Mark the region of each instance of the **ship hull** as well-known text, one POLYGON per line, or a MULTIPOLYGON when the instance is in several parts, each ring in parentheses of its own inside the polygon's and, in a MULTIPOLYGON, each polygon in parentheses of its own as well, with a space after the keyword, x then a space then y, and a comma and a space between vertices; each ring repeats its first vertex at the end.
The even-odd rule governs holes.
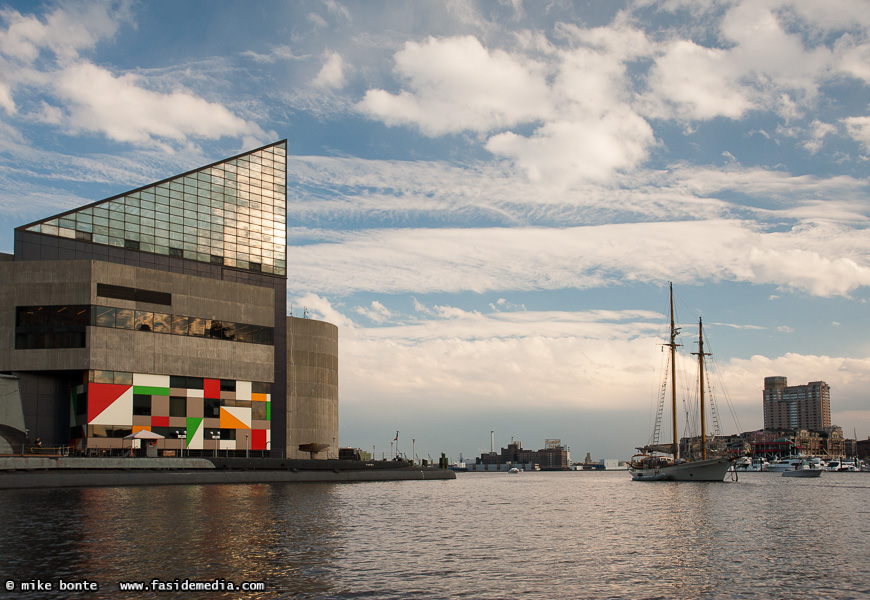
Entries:
POLYGON ((699 481, 703 482, 718 481, 723 481, 731 463, 727 458, 721 458, 701 461, 684 462, 671 465, 650 467, 651 468, 633 467, 629 469, 633 480, 638 481, 699 481))

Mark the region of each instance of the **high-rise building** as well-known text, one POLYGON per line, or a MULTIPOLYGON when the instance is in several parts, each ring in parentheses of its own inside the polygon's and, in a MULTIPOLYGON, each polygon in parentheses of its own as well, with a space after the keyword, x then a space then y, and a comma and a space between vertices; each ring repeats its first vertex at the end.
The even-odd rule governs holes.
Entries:
MULTIPOLYGON (((287 317, 286 174, 286 141, 282 141, 15 229, 14 256, 0 255, 0 371, 10 376, 2 384, 19 398, 21 418, 10 416, 32 441, 40 437, 43 444, 69 444, 84 450, 122 448, 123 438, 144 428, 164 436, 163 449, 251 451, 297 457, 327 447, 338 454, 337 327, 325 322, 287 317)), ((0 428, 5 438, 17 427, 0 428)))
POLYGON ((788 386, 787 378, 782 376, 774 376, 764 378, 763 402, 764 420, 764 429, 788 429, 795 430, 804 429, 819 431, 830 429, 831 425, 830 400, 830 387, 823 381, 811 382, 805 385, 788 386))

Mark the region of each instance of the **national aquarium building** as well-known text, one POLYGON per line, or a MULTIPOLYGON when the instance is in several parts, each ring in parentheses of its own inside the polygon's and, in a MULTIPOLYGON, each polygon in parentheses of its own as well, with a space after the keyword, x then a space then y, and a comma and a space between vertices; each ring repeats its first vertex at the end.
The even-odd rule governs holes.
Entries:
POLYGON ((157 446, 169 455, 182 449, 308 458, 311 451, 325 450, 328 456, 338 455, 338 328, 325 322, 287 316, 286 140, 15 229, 14 255, 0 255, 0 444, 8 451, 39 439, 43 447, 69 446, 86 453, 119 451, 131 443, 123 438, 144 429, 164 436, 157 446))

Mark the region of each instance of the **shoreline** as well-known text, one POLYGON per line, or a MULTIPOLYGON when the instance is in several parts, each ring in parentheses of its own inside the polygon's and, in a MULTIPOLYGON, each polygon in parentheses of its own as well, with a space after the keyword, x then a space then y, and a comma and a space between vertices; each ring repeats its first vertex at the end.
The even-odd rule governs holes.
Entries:
POLYGON ((263 458, 137 458, 19 457, 0 457, 0 489, 17 489, 170 485, 277 483, 406 481, 421 480, 451 480, 457 477, 451 470, 432 467, 410 466, 407 462, 393 461, 363 461, 263 458))

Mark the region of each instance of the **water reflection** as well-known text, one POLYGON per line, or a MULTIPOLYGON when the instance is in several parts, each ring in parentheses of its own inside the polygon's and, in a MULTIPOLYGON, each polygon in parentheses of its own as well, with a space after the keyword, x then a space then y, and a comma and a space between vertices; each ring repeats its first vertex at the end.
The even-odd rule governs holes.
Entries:
MULTIPOLYGON (((99 581, 101 589, 116 593, 118 581, 184 580, 209 581, 224 579, 235 582, 266 581, 266 592, 245 597, 320 597, 331 592, 333 583, 326 575, 333 569, 338 537, 336 530, 341 515, 335 510, 334 485, 180 486, 13 492, 0 494, 0 518, 5 524, 7 542, 0 546, 0 561, 9 580, 24 581, 40 578, 99 581)), ((238 593, 212 594, 208 597, 238 597, 238 593)), ((43 592, 31 597, 46 597, 43 592)))
MULTIPOLYGON (((266 591, 243 594, 249 598, 527 598, 531 599, 622 598, 727 599, 738 597, 856 598, 870 594, 863 569, 870 560, 870 525, 866 503, 870 476, 845 474, 816 481, 791 481, 769 474, 742 475, 740 484, 634 483, 624 474, 528 473, 518 477, 495 474, 462 474, 456 481, 349 484, 193 486, 0 492, 0 518, 6 534, 0 548, 0 562, 8 579, 91 579, 101 583, 101 597, 190 598, 190 592, 119 594, 116 581, 193 580, 266 581, 266 591)), ((74 597, 69 594, 15 594, 15 598, 74 597)), ((235 598, 242 594, 209 592, 196 597, 235 598)))

